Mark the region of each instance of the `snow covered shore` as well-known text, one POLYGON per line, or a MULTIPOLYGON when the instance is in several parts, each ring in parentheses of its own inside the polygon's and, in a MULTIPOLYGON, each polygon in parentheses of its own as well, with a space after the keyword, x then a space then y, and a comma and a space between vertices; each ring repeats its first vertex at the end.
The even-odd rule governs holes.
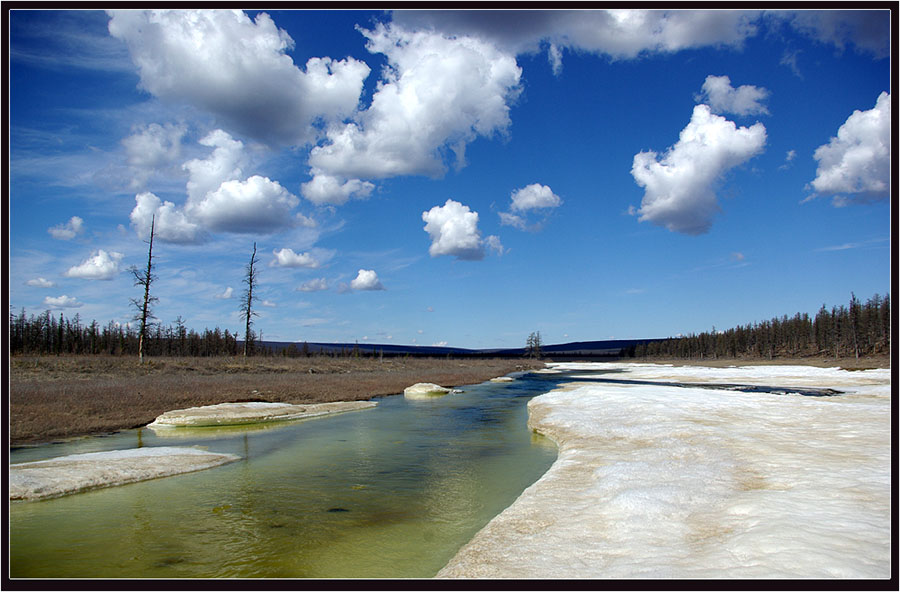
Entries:
POLYGON ((828 388, 844 393, 828 397, 717 390, 688 386, 577 382, 531 400, 529 426, 558 442, 560 455, 550 470, 473 538, 437 577, 545 578, 889 578, 891 574, 891 370, 848 371, 797 366, 762 366, 735 368, 678 367, 644 364, 555 364, 558 370, 618 370, 602 377, 665 383, 717 383, 828 388))

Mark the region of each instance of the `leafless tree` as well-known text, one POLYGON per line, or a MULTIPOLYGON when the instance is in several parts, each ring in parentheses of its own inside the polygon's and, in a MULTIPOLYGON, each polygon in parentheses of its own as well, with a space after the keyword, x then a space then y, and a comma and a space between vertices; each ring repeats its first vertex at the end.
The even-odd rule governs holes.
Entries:
POLYGON ((136 308, 137 312, 133 318, 140 321, 138 352, 140 363, 144 363, 144 346, 147 330, 148 321, 156 318, 152 313, 151 305, 159 299, 150 295, 151 284, 155 281, 156 277, 153 273, 153 241, 155 233, 155 216, 152 216, 147 263, 146 269, 139 269, 133 265, 130 270, 135 279, 134 285, 143 287, 143 299, 131 299, 132 305, 136 308))
POLYGON ((243 295, 241 302, 241 311, 242 317, 245 321, 245 336, 243 354, 245 357, 253 353, 253 335, 251 329, 252 317, 259 315, 253 311, 253 305, 255 296, 254 291, 257 285, 258 277, 256 250, 256 244, 254 241, 252 255, 250 260, 246 267, 246 272, 243 282, 247 287, 243 295))

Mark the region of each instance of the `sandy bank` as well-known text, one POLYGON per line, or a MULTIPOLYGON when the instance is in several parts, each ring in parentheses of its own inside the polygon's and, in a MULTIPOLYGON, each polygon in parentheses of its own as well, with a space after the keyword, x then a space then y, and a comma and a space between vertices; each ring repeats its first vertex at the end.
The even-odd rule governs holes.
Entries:
POLYGON ((152 447, 71 455, 47 460, 9 465, 9 500, 34 500, 61 496, 99 488, 113 486, 211 468, 240 459, 235 455, 214 453, 187 447, 152 447))
POLYGON ((846 394, 828 397, 723 391, 681 386, 573 383, 529 402, 529 425, 558 443, 560 455, 548 472, 466 544, 437 577, 536 578, 888 578, 891 574, 891 370, 848 371, 795 366, 726 368, 678 367, 631 364, 553 364, 554 369, 617 370, 615 378, 669 382, 715 382, 832 388, 846 394))
POLYGON ((302 419, 374 407, 378 403, 370 401, 346 401, 300 405, 284 403, 259 402, 225 403, 169 411, 157 417, 148 427, 159 428, 229 426, 257 423, 302 419))

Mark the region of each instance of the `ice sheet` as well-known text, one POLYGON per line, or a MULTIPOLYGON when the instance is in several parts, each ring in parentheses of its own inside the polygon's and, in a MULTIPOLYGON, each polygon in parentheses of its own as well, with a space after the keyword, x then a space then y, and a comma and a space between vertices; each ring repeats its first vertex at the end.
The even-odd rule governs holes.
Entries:
MULTIPOLYGON (((531 425, 560 444, 559 459, 545 475, 475 537, 439 575, 445 577, 586 578, 882 578, 891 576, 891 401, 890 370, 857 372, 803 367, 691 368, 621 364, 616 378, 834 388, 850 394, 824 398, 661 386, 580 383, 533 399, 529 405, 531 425)), ((587 371, 611 366, 578 365, 587 371)))

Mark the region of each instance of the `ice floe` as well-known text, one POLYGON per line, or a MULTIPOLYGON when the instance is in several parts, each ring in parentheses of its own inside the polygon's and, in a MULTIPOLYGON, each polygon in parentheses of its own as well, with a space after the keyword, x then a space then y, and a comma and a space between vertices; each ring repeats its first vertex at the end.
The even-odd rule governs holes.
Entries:
POLYGON ((142 448, 68 455, 41 461, 13 464, 9 466, 9 500, 35 500, 62 496, 99 488, 119 485, 210 468, 237 460, 241 457, 230 454, 223 454, 185 447, 148 447, 142 448))
POLYGON ((437 396, 445 395, 452 392, 452 389, 431 383, 417 383, 404 389, 404 396, 408 398, 421 399, 425 399, 437 396))
POLYGON ((169 411, 156 418, 148 427, 157 428, 229 426, 308 418, 340 412, 356 410, 374 407, 378 403, 370 401, 347 401, 301 405, 282 403, 260 402, 226 403, 169 411))
POLYGON ((735 368, 680 367, 624 364, 557 364, 553 370, 617 370, 615 378, 665 382, 731 383, 829 388, 846 393, 828 398, 741 392, 685 386, 575 382, 529 401, 529 426, 558 442, 560 456, 547 473, 475 536, 437 576, 442 577, 539 578, 887 578, 891 576, 891 370, 851 371, 794 366, 762 366, 735 368))

